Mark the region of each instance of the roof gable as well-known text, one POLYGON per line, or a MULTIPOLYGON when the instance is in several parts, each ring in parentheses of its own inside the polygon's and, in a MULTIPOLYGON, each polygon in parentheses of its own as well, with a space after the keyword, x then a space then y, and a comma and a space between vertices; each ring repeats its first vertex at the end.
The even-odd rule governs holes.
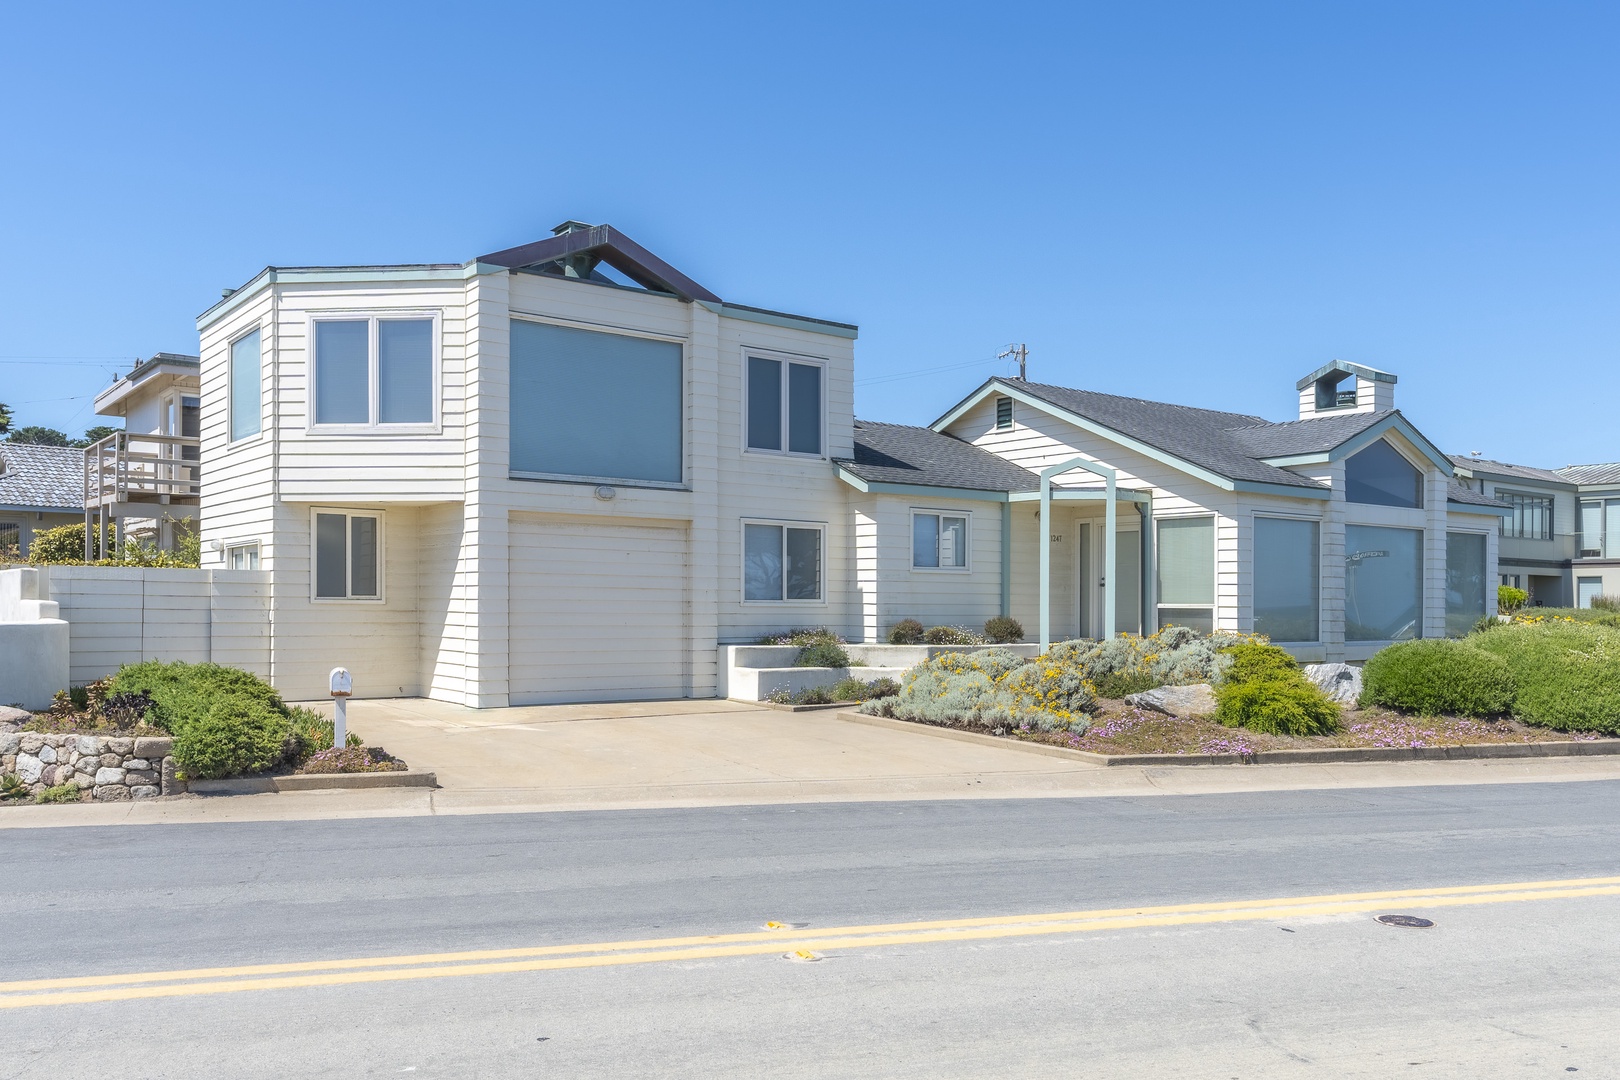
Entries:
POLYGON ((551 238, 480 256, 476 262, 510 269, 614 284, 597 270, 598 264, 606 264, 646 289, 670 293, 685 301, 697 300, 720 304, 720 298, 611 226, 568 221, 557 226, 551 238))

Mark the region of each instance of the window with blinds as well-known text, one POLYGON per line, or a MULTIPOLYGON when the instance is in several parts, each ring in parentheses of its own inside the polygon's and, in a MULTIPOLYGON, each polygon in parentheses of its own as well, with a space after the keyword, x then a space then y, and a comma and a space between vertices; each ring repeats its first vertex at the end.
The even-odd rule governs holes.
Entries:
POLYGON ((1158 626, 1183 625, 1204 633, 1212 632, 1214 627, 1215 567, 1214 545, 1215 519, 1211 516, 1165 519, 1158 522, 1158 626))
POLYGON ((527 320, 512 320, 510 351, 511 430, 509 471, 515 477, 676 486, 683 480, 683 351, 680 343, 559 326, 527 320))

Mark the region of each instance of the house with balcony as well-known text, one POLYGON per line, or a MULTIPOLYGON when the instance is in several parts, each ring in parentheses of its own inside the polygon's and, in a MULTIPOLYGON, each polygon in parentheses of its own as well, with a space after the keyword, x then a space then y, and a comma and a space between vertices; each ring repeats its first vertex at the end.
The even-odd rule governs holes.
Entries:
POLYGON ((178 529, 196 528, 201 482, 200 441, 199 359, 193 356, 160 352, 137 364, 96 396, 92 407, 98 415, 123 418, 123 429, 96 441, 83 451, 83 518, 86 524, 85 557, 87 561, 132 537, 169 551, 175 544, 178 529))
POLYGON ((1493 498, 1509 507, 1500 525, 1498 583, 1527 591, 1531 606, 1568 607, 1574 602, 1570 569, 1577 550, 1577 517, 1578 485, 1559 472, 1470 456, 1451 456, 1459 481, 1475 491, 1493 498))
POLYGON ((721 647, 798 626, 826 625, 857 641, 879 641, 900 618, 974 626, 1005 612, 1045 640, 1181 625, 1266 632, 1305 659, 1363 659, 1389 641, 1462 632, 1489 609, 1503 503, 1455 483, 1455 467, 1394 406, 1395 375, 1336 360, 1299 380, 1300 414, 1287 422, 1007 379, 987 380, 929 427, 857 421, 853 413, 854 325, 726 301, 610 226, 569 221, 542 240, 452 264, 267 268, 199 316, 200 505, 205 566, 260 569, 268 579, 269 678, 290 698, 323 696, 330 668, 348 667, 362 696, 423 695, 476 707, 712 695, 722 688, 721 647))
POLYGON ((1601 596, 1620 597, 1620 463, 1569 465, 1556 473, 1576 485, 1578 505, 1578 541, 1570 569, 1575 602, 1578 607, 1590 607, 1593 600, 1601 596))

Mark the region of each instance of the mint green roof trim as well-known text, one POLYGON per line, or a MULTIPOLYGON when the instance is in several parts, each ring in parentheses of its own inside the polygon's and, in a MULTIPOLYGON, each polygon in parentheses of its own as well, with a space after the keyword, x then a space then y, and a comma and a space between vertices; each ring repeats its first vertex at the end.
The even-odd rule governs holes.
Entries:
POLYGON ((1333 360, 1300 379, 1295 388, 1302 391, 1324 376, 1335 373, 1355 376, 1359 379, 1365 379, 1393 384, 1398 383, 1398 377, 1394 374, 1369 367, 1340 360, 1333 360))
POLYGON ((1448 457, 1418 431, 1400 412, 1396 411, 1388 417, 1364 430, 1333 449, 1330 453, 1330 460, 1340 460, 1352 455, 1376 441, 1389 431, 1396 431, 1434 463, 1448 477, 1454 475, 1455 467, 1448 457))
POLYGON ((1234 482, 1209 470, 1064 409, 1034 395, 1024 392, 1004 381, 988 382, 931 425, 934 431, 942 431, 991 394, 1007 396, 1064 421, 1223 490, 1235 491, 1234 482))
POLYGON ((722 317, 839 337, 853 340, 858 337, 858 328, 852 325, 746 307, 738 305, 698 300, 694 303, 722 317))
POLYGON ((1324 487, 1314 489, 1281 484, 1271 484, 1254 481, 1236 481, 1231 489, 1239 493, 1272 495, 1313 500, 1331 500, 1331 489, 1324 487))
POLYGON ((897 484, 866 481, 838 465, 835 470, 838 478, 855 489, 864 493, 896 495, 927 498, 955 498, 981 501, 1008 502, 1007 492, 919 485, 897 484))
POLYGON ((354 283, 379 280, 396 281, 464 281, 473 277, 506 270, 474 262, 465 264, 430 264, 399 266, 286 268, 267 267, 243 286, 222 299, 197 317, 197 330, 201 330, 247 302, 263 288, 280 283, 354 283))

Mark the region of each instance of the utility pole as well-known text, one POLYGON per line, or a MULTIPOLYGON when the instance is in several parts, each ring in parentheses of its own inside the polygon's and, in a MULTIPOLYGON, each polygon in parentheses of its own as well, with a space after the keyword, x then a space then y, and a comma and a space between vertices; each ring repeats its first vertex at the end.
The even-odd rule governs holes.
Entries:
POLYGON ((998 356, 998 360, 1012 357, 1016 358, 1019 364, 1019 381, 1027 381, 1027 356, 1028 352, 1026 344, 1015 344, 1007 346, 998 356))

